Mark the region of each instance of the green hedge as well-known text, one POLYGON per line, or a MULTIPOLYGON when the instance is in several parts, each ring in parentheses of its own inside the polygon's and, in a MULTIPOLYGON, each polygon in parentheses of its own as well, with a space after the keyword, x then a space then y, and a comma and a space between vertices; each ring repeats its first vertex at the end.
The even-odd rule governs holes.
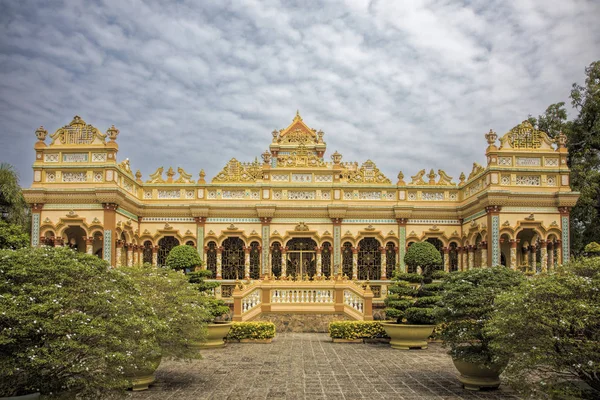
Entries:
POLYGON ((383 327, 380 322, 376 321, 335 321, 330 323, 328 329, 330 337, 334 339, 348 339, 371 338, 388 338, 383 327))
POLYGON ((270 339, 275 337, 276 329, 275 324, 271 322, 234 322, 226 339, 229 340, 254 339, 270 339))

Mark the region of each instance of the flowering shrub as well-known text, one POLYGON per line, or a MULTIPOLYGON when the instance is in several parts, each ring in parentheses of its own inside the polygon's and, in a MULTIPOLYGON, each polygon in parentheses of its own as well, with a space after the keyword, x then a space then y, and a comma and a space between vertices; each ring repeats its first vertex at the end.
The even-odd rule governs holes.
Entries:
POLYGON ((463 272, 454 272, 446 277, 442 286, 441 305, 436 311, 438 322, 443 323, 443 328, 438 336, 444 343, 444 347, 450 347, 449 353, 453 358, 475 363, 488 364, 501 363, 505 361, 506 355, 500 348, 496 349, 490 349, 491 336, 485 331, 486 325, 491 316, 495 299, 500 294, 511 289, 520 287, 525 279, 520 272, 513 271, 505 267, 493 267, 491 268, 478 268, 463 272))
POLYGON ((227 336, 227 340, 256 339, 271 339, 275 337, 276 329, 275 324, 271 322, 234 322, 227 336))
POLYGON ((192 270, 196 267, 202 265, 202 261, 200 256, 195 248, 191 246, 185 245, 179 245, 171 249, 167 257, 165 262, 168 267, 177 270, 192 270))
POLYGON ((519 288, 498 296, 492 318, 489 323, 487 333, 495 339, 491 343, 493 349, 509 352, 511 356, 505 375, 509 383, 524 395, 540 398, 583 398, 600 399, 600 257, 574 259, 556 273, 537 277, 519 288))
POLYGON ((157 268, 147 263, 140 267, 122 267, 117 270, 131 278, 138 286, 143 296, 151 305, 161 323, 160 329, 156 330, 156 336, 161 348, 163 357, 171 357, 181 359, 201 358, 198 351, 189 351, 190 345, 204 340, 206 336, 206 324, 213 319, 207 311, 208 298, 199 292, 194 284, 190 283, 187 277, 181 272, 166 268, 157 268))
POLYGON ((160 351, 154 332, 162 327, 160 322, 132 280, 116 270, 109 269, 106 262, 93 256, 75 252, 67 248, 42 247, 0 251, 0 396, 10 396, 39 391, 44 394, 72 391, 83 397, 97 398, 107 395, 107 391, 126 388, 129 383, 123 372, 148 369, 155 363, 160 351))
POLYGON ((377 321, 334 321, 329 324, 328 330, 331 338, 338 339, 347 339, 349 340, 363 338, 386 338, 388 337, 381 323, 377 321))
POLYGON ((30 242, 29 235, 23 230, 22 226, 15 224, 10 224, 4 221, 0 220, 0 249, 17 249, 21 248, 28 247, 30 242))

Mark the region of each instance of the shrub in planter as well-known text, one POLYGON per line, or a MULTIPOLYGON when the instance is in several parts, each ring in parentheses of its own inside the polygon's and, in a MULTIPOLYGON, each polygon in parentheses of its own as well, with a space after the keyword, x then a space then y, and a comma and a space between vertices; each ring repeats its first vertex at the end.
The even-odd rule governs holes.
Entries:
POLYGON ((600 397, 600 257, 574 259, 553 274, 536 277, 523 286, 501 295, 497 299, 493 315, 488 325, 487 334, 493 338, 491 346, 494 351, 510 352, 510 361, 504 375, 510 384, 525 397, 546 398, 583 398, 596 399, 600 397))
POLYGON ((443 306, 437 309, 437 318, 443 325, 443 329, 439 335, 445 346, 450 348, 449 352, 458 368, 464 364, 476 365, 488 370, 492 374, 485 379, 478 379, 461 371, 461 382, 469 389, 477 389, 483 387, 497 387, 500 383, 498 376, 501 369, 506 363, 507 354, 501 349, 491 347, 491 337, 486 330, 486 325, 491 317, 495 299, 501 293, 521 286, 525 280, 523 274, 504 267, 493 267, 484 269, 473 269, 468 271, 449 274, 444 281, 441 299, 443 306))
POLYGON ((275 324, 271 322, 234 322, 227 336, 227 340, 269 340, 275 337, 276 329, 275 324))
POLYGON ((161 348, 163 357, 170 357, 180 359, 189 359, 200 358, 199 352, 189 352, 190 345, 205 340, 207 323, 213 320, 207 309, 208 298, 199 292, 194 284, 189 282, 187 276, 180 272, 166 268, 158 268, 146 263, 140 267, 122 267, 117 270, 130 277, 138 286, 143 296, 151 305, 161 323, 161 328, 155 332, 161 348))
POLYGON ((429 279, 434 267, 442 265, 443 261, 440 253, 433 244, 426 242, 419 242, 417 243, 413 243, 408 249, 404 258, 405 263, 409 268, 414 269, 417 267, 421 267, 424 276, 429 279))
POLYGON ((330 337, 333 339, 343 339, 347 340, 360 339, 367 339, 386 338, 388 337, 381 323, 377 321, 334 321, 329 323, 328 329, 330 337))
POLYGON ((109 268, 107 263, 94 256, 78 253, 66 248, 42 247, 0 251, 0 396, 20 395, 37 391, 43 393, 77 392, 82 397, 99 398, 107 395, 108 391, 126 388, 129 383, 123 372, 135 368, 150 368, 161 351, 154 334, 162 325, 133 281, 122 273, 109 268))
POLYGON ((168 267, 176 270, 189 271, 193 271, 197 267, 202 266, 202 261, 200 256, 195 248, 191 246, 185 245, 178 245, 171 249, 167 257, 165 262, 168 267))

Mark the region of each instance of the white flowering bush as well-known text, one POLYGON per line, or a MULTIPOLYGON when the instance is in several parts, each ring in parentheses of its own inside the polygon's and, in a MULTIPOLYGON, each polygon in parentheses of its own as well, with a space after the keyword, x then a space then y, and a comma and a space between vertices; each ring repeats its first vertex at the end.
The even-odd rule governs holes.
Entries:
POLYGON ((493 339, 491 348, 509 352, 511 356, 505 375, 508 382, 523 394, 539 398, 583 398, 600 399, 600 257, 574 259, 554 274, 537 276, 522 287, 499 296, 487 332, 493 339))
POLYGON ((521 286, 525 281, 523 274, 505 267, 499 266, 490 268, 478 268, 463 272, 454 272, 445 277, 442 287, 441 303, 443 306, 437 309, 437 319, 441 326, 441 331, 437 337, 443 341, 445 347, 450 347, 449 354, 455 359, 486 365, 501 364, 506 363, 506 353, 500 348, 490 348, 492 338, 486 330, 486 325, 491 317, 496 297, 502 293, 521 286))
POLYGON ((160 350, 155 334, 161 323, 132 280, 124 274, 109 268, 106 262, 93 256, 75 252, 67 248, 42 247, 0 251, 0 397, 36 392, 47 394, 70 392, 85 398, 104 398, 114 391, 124 390, 130 384, 123 372, 147 369, 154 365, 160 350))

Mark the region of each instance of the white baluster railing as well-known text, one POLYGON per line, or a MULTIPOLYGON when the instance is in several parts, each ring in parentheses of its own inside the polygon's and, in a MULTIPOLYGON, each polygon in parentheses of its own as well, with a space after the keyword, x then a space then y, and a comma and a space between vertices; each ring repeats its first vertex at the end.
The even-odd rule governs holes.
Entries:
POLYGON ((246 296, 242 299, 242 314, 247 312, 251 310, 260 305, 261 301, 261 289, 257 288, 251 292, 246 296))
POLYGON ((334 289, 271 289, 271 302, 275 304, 298 304, 302 303, 317 304, 330 304, 334 303, 334 289))
POLYGON ((346 289, 344 291, 344 304, 348 306, 361 313, 365 312, 364 311, 364 301, 362 297, 350 290, 346 289))

